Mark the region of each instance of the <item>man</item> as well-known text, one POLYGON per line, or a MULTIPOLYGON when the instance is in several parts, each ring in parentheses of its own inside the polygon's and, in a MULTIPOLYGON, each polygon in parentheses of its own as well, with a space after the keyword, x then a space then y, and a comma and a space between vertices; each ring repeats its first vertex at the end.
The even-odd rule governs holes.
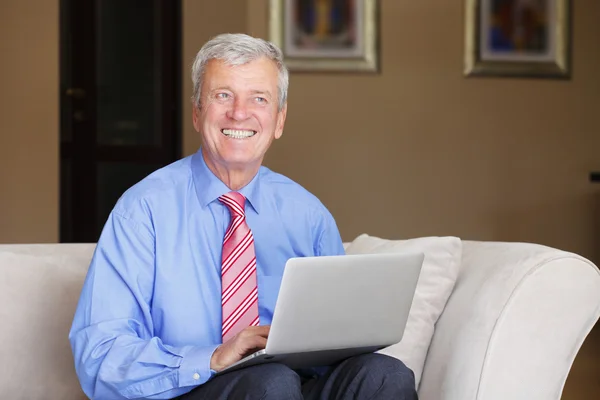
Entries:
POLYGON ((416 398, 413 373, 398 360, 374 353, 349 359, 321 374, 308 375, 276 363, 246 368, 217 376, 213 375, 252 351, 265 347, 284 266, 290 257, 345 254, 332 214, 312 195, 292 181, 260 165, 272 141, 282 136, 287 109, 288 74, 279 49, 270 43, 244 35, 225 34, 210 40, 198 53, 192 69, 194 89, 193 125, 203 138, 200 151, 159 170, 127 190, 114 207, 99 240, 83 288, 69 336, 81 385, 91 399, 151 398, 156 399, 253 399, 416 398))

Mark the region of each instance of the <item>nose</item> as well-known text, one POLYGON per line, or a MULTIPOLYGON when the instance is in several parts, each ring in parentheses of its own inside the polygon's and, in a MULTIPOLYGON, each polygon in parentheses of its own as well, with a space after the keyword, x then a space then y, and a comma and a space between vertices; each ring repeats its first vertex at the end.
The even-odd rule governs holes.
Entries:
POLYGON ((228 111, 228 117, 239 122, 248 118, 248 110, 247 106, 243 100, 239 98, 236 98, 231 107, 228 111))

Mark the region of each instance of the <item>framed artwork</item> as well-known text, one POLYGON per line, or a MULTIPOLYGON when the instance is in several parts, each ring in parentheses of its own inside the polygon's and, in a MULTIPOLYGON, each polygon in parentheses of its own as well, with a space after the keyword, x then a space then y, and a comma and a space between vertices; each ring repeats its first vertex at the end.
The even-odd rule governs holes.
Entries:
POLYGON ((465 59, 465 75, 512 76, 568 78, 570 74, 570 0, 466 0, 465 59))
POLYGON ((281 48, 284 54, 285 63, 291 71, 339 71, 372 72, 378 71, 378 0, 270 0, 269 20, 270 30, 270 40, 281 48))

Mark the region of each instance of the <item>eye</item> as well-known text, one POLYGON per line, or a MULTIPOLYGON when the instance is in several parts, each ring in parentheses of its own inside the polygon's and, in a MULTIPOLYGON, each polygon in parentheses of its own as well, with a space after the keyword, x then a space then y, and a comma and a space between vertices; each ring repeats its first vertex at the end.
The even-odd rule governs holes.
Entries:
POLYGON ((219 99, 228 99, 230 97, 228 93, 226 93, 220 92, 222 93, 217 93, 216 97, 219 99))
POLYGON ((262 104, 267 102, 267 100, 265 98, 261 97, 257 97, 255 98, 257 102, 262 104))

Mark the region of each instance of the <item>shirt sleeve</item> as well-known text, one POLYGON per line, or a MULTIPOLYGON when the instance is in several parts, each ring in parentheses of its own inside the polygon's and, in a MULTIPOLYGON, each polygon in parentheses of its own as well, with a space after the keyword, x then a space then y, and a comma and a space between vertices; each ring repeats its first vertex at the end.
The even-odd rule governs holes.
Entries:
POLYGON ((336 223, 332 215, 325 209, 320 222, 318 225, 319 231, 317 236, 318 240, 316 247, 316 256, 345 255, 345 251, 341 237, 336 223))
POLYGON ((69 335, 76 371, 85 394, 92 399, 119 399, 142 398, 169 399, 185 393, 210 379, 214 374, 210 369, 210 360, 217 345, 204 347, 189 346, 177 347, 163 343, 161 339, 153 335, 154 329, 150 310, 154 280, 154 236, 149 226, 135 222, 124 214, 113 210, 99 240, 84 283, 69 335))

